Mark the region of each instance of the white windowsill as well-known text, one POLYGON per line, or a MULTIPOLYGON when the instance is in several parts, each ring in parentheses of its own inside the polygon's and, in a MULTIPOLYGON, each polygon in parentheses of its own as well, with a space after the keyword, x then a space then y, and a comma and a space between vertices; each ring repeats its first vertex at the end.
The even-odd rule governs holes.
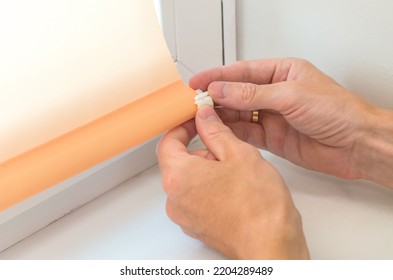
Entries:
MULTIPOLYGON (((0 259, 165 259, 223 259, 223 256, 199 242, 184 235, 180 228, 171 222, 165 214, 166 196, 162 189, 160 173, 157 164, 148 170, 138 175, 31 236, 0 254, 0 259)), ((267 153, 262 154, 277 167, 285 179, 294 199, 296 205, 302 214, 304 229, 312 257, 316 259, 393 259, 393 244, 390 239, 393 234, 393 223, 391 217, 393 210, 393 191, 367 182, 345 181, 299 168, 284 160, 267 153)), ((192 145, 199 146, 198 142, 192 145)))
MULTIPOLYGON (((116 187, 35 233, 0 254, 0 259, 165 259, 169 258, 178 259, 222 259, 223 256, 199 242, 184 235, 182 231, 167 218, 165 212, 165 206, 166 196, 162 189, 160 173, 157 164, 116 187)), ((95 176, 90 178, 88 183, 93 186, 103 179, 95 176)), ((200 142, 194 140, 191 145, 195 147, 200 147, 200 142)), ((33 211, 29 218, 34 220, 33 211)), ((59 203, 58 199, 54 202, 59 203)))
POLYGON ((83 205, 113 188, 132 177, 144 171, 154 165, 157 161, 155 150, 159 137, 100 164, 55 186, 32 197, 10 208, 0 212, 0 231, 1 235, 0 244, 0 252, 12 245, 83 205))

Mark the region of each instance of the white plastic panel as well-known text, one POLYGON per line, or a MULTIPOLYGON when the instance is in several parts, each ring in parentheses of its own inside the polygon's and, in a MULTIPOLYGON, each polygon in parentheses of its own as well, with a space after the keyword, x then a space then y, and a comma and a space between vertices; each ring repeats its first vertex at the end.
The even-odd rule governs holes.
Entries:
POLYGON ((193 74, 206 69, 223 65, 226 59, 230 62, 236 61, 236 25, 235 0, 202 0, 198 1, 190 0, 161 0, 162 26, 167 43, 173 57, 177 64, 178 69, 182 76, 184 81, 188 81, 193 74))
POLYGON ((176 35, 177 41, 177 60, 194 72, 197 72, 209 68, 223 64, 222 26, 221 5, 221 0, 175 0, 176 35))

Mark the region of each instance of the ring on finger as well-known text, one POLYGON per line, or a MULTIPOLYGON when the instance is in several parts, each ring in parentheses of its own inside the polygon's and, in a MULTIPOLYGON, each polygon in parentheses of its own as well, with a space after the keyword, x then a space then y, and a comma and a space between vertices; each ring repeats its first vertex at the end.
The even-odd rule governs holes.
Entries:
POLYGON ((254 110, 253 112, 252 110, 252 115, 251 122, 254 123, 259 123, 259 119, 260 111, 258 110, 254 110))

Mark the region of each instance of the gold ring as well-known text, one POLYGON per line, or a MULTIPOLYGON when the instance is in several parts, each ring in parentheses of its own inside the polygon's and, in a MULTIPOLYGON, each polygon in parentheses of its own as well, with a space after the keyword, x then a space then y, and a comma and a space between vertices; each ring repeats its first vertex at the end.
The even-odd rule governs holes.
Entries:
POLYGON ((251 122, 254 123, 259 123, 259 110, 254 110, 256 111, 252 111, 252 117, 251 122))

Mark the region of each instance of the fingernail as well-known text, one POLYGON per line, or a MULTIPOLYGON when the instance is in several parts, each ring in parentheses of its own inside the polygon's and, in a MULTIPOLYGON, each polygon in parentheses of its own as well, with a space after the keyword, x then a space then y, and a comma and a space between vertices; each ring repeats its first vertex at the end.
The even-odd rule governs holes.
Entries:
POLYGON ((217 120, 218 118, 217 114, 216 113, 213 108, 207 105, 204 105, 198 109, 197 115, 200 119, 205 120, 217 120))
POLYGON ((226 96, 227 83, 223 82, 213 82, 209 87, 208 92, 209 90, 209 95, 210 95, 216 98, 221 99, 225 98, 226 96))

